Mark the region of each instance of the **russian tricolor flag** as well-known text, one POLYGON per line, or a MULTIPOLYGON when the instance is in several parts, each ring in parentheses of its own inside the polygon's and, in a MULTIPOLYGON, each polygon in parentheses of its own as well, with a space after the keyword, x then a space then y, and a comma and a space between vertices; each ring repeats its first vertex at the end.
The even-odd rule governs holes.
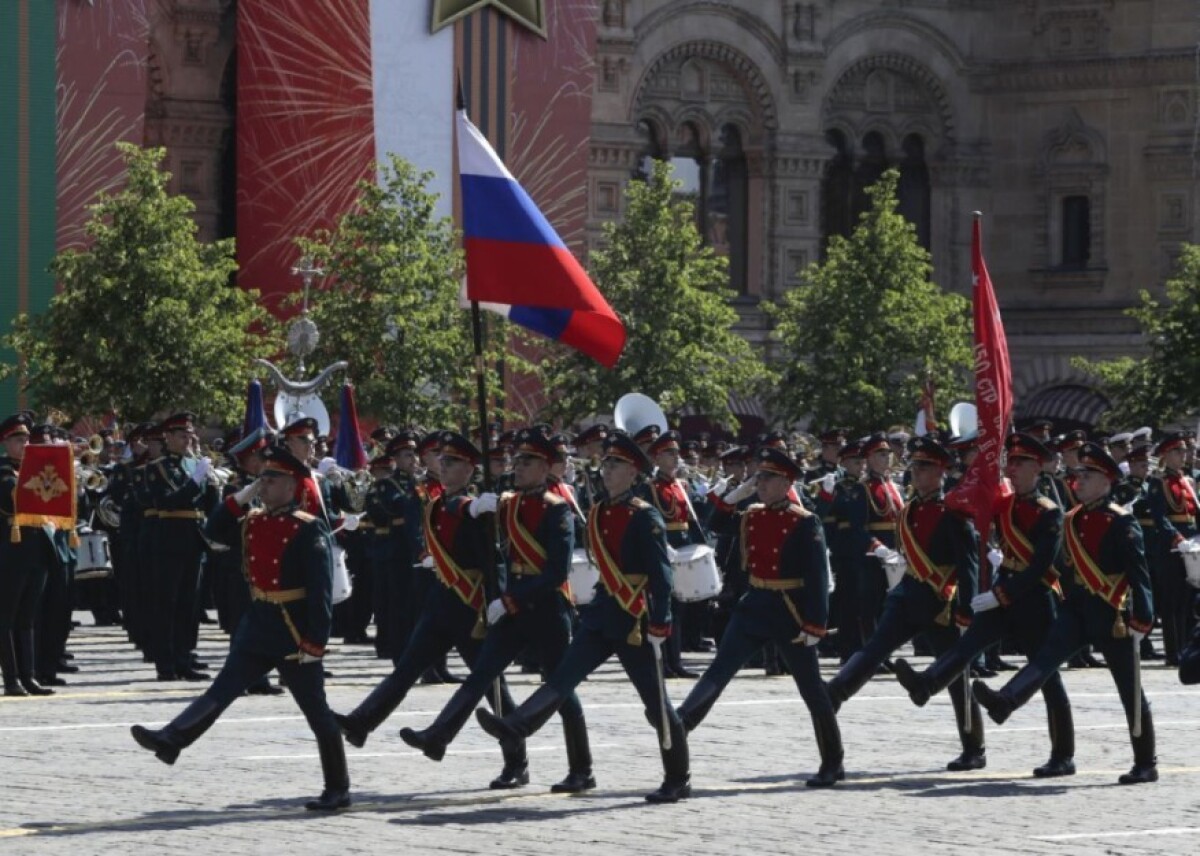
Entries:
POLYGON ((610 369, 615 365, 625 344, 625 327, 542 213, 500 160, 489 143, 468 118, 464 109, 457 112, 458 151, 462 196, 462 214, 467 274, 467 297, 537 333, 576 348, 610 369))

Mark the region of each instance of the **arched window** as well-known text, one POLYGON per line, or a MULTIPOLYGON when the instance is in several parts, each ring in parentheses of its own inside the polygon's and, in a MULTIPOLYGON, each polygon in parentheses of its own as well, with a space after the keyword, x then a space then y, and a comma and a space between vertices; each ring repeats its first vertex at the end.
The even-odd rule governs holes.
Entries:
POLYGON ((708 218, 705 240, 718 252, 728 258, 731 287, 740 294, 746 293, 748 186, 748 170, 740 131, 735 125, 727 124, 721 130, 719 137, 719 148, 710 162, 711 177, 708 183, 710 190, 706 206, 708 218))
POLYGON ((921 136, 913 133, 903 139, 898 191, 899 201, 898 210, 907 220, 915 226, 919 243, 927 250, 931 248, 930 201, 930 178, 925 156, 925 143, 921 136))
POLYGON ((836 151, 826 166, 822 187, 821 205, 822 225, 822 252, 824 252, 830 237, 836 235, 847 237, 851 233, 854 223, 853 184, 854 158, 847 137, 840 131, 835 129, 826 132, 826 141, 836 151))

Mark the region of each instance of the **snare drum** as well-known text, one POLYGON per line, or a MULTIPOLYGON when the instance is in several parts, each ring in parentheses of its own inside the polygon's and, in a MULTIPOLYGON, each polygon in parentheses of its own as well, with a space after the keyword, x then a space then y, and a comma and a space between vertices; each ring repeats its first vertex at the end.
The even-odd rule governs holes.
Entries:
POLYGON ((348 599, 352 592, 352 584, 345 558, 345 549, 334 543, 332 551, 333 577, 332 588, 332 604, 338 604, 348 599))
POLYGON ((569 580, 574 603, 581 606, 591 603, 595 595, 595 589, 600 581, 600 574, 598 568, 592 561, 585 549, 578 548, 573 551, 569 580))
POLYGON ((717 564, 714 551, 710 546, 702 544, 693 544, 679 548, 672 563, 674 597, 683 602, 698 602, 716 597, 721 592, 721 577, 717 564))
POLYGON ((897 586, 907 573, 907 562, 903 555, 897 552, 895 556, 890 560, 882 562, 883 567, 887 580, 888 591, 897 586))
POLYGON ((78 548, 74 576, 74 580, 101 579, 111 577, 113 573, 109 548, 108 533, 101 531, 93 531, 85 529, 79 531, 80 544, 78 548))
POLYGON ((1200 538, 1186 541, 1181 544, 1179 550, 1185 569, 1187 582, 1194 587, 1200 588, 1200 538))

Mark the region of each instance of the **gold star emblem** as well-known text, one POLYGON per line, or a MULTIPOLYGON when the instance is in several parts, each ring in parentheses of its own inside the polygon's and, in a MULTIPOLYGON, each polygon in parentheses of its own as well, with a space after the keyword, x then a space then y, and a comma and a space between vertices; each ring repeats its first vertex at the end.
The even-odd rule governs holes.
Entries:
POLYGON ((545 8, 545 0, 434 0, 431 25, 431 32, 435 32, 459 19, 488 6, 493 7, 543 38, 547 38, 545 8))
POLYGON ((60 477, 54 466, 48 465, 40 472, 23 485, 24 489, 32 490, 44 504, 69 490, 68 486, 60 477))

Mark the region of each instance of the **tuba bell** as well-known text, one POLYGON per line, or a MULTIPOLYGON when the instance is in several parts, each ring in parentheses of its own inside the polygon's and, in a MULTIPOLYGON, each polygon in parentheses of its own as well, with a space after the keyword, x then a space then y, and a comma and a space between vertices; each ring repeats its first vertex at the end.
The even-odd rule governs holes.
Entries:
POLYGON ((613 419, 615 427, 633 436, 649 425, 656 425, 660 432, 666 432, 668 428, 667 420, 663 411, 655 401, 646 395, 637 392, 624 395, 619 399, 614 408, 613 419))

